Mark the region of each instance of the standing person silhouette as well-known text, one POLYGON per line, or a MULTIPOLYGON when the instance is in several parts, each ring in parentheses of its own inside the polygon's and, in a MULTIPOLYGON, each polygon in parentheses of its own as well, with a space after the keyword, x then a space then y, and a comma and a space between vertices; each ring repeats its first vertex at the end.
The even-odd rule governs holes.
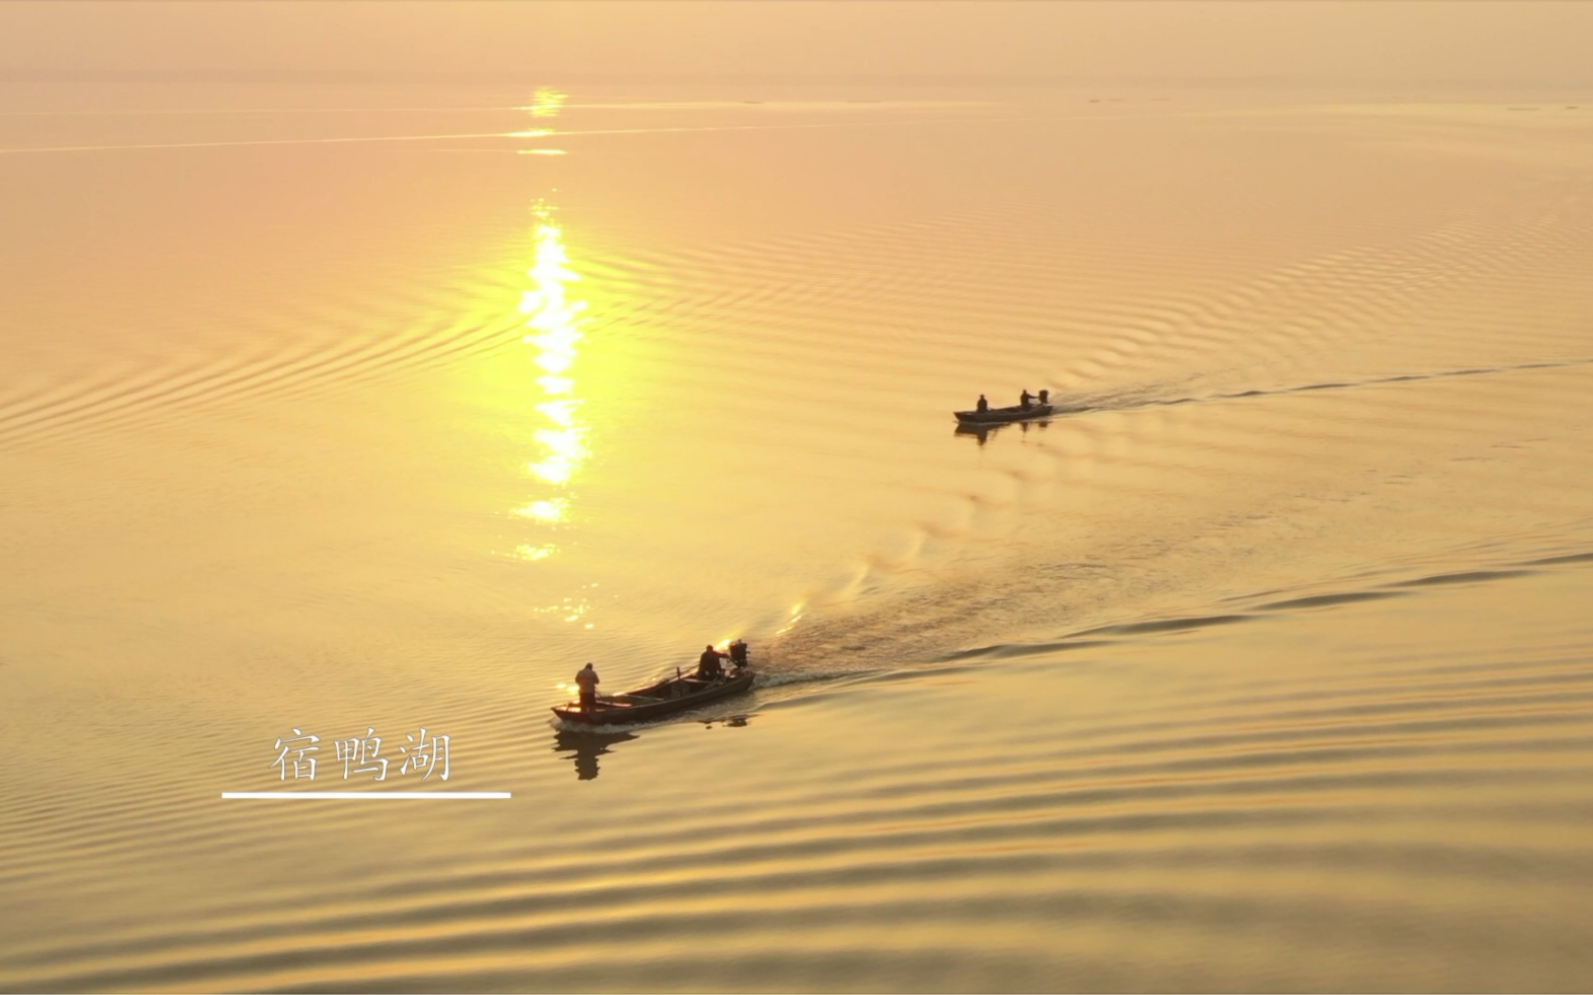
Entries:
POLYGON ((988 402, 985 395, 981 394, 978 399, 976 405, 976 410, 981 413, 987 412, 989 408, 988 402))
POLYGON ((575 681, 579 689, 580 706, 583 712, 588 712, 596 710, 596 689, 600 680, 592 662, 588 662, 576 675, 575 681))

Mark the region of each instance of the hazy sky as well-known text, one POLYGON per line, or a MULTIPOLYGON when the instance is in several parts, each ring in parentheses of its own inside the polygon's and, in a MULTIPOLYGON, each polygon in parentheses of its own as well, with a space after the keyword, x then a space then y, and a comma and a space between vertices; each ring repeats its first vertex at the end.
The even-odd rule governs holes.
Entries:
POLYGON ((1593 2, 1307 2, 991 2, 724 2, 366 3, 77 3, 52 1, 0 3, 0 72, 311 72, 455 74, 584 74, 1018 75, 1188 77, 1288 77, 1308 81, 1453 81, 1593 84, 1593 2))

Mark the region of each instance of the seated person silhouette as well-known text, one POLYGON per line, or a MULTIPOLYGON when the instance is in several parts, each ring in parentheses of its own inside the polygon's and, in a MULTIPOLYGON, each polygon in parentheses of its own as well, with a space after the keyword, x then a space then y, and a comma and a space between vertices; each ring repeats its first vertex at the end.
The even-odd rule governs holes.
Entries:
POLYGON ((723 670, 719 660, 729 655, 716 650, 711 644, 705 647, 705 651, 701 654, 696 675, 698 679, 711 681, 720 679, 723 675, 723 670))

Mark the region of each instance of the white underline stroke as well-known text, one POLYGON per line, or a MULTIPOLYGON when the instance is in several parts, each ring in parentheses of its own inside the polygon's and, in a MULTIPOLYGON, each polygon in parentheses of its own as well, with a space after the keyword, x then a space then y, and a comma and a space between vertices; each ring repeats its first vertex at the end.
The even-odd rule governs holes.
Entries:
POLYGON ((358 800, 371 799, 448 799, 463 800, 510 799, 511 792, 425 791, 269 791, 265 792, 221 792, 222 799, 289 799, 293 800, 316 799, 358 800))

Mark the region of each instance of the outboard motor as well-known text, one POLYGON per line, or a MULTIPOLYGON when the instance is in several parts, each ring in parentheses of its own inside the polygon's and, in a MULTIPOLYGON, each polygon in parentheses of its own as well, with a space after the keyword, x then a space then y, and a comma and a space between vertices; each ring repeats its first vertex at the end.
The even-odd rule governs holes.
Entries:
POLYGON ((730 659, 734 667, 738 670, 748 665, 748 648, 745 642, 739 638, 730 643, 728 648, 730 659))

